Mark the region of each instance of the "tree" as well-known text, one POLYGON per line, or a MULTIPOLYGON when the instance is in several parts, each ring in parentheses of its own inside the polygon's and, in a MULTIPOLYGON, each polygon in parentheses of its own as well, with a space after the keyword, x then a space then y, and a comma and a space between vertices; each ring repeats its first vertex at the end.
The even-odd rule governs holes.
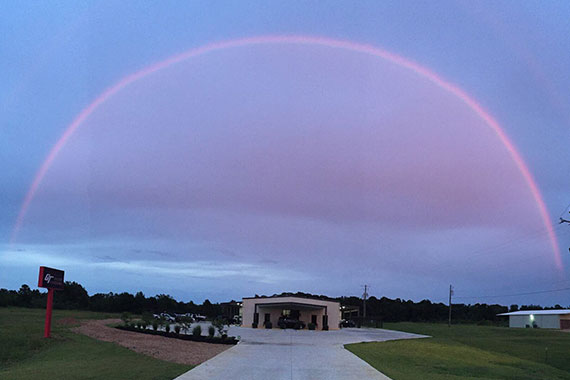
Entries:
POLYGON ((63 290, 59 292, 55 298, 54 296, 55 307, 61 309, 87 309, 89 305, 89 297, 87 292, 82 285, 76 282, 65 281, 63 290))

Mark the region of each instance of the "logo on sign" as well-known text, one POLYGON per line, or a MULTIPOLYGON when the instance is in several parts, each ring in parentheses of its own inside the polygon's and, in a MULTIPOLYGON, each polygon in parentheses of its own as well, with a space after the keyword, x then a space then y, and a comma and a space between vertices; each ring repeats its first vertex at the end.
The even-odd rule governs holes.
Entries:
POLYGON ((44 278, 45 281, 49 284, 52 278, 53 278, 55 277, 50 274, 46 274, 46 276, 44 278))

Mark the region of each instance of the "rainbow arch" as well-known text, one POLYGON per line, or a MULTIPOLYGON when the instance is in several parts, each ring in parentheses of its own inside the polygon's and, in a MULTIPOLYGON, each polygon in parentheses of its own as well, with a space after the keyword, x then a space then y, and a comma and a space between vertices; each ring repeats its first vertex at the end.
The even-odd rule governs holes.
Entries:
POLYGON ((539 210, 544 226, 547 230, 554 256, 556 265, 559 269, 563 268, 558 242, 551 219, 537 184, 524 160, 512 142, 496 120, 478 103, 464 91, 455 85, 447 81, 430 70, 412 61, 382 49, 369 45, 323 37, 305 36, 261 36, 218 42, 195 48, 146 67, 125 77, 107 89, 77 115, 50 151, 38 170, 24 198, 12 231, 10 242, 14 242, 22 226, 25 216, 42 181, 58 154, 70 138, 87 118, 100 106, 121 90, 136 81, 170 66, 204 54, 225 49, 267 44, 293 44, 322 46, 366 54, 380 58, 407 69, 428 80, 459 99, 471 109, 492 129, 506 149, 526 182, 539 210))

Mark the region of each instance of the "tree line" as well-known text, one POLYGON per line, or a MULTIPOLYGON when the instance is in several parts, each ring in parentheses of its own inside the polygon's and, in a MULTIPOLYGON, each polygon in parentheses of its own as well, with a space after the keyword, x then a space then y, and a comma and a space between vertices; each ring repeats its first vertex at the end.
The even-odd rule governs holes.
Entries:
MULTIPOLYGON (((147 297, 142 292, 138 292, 134 295, 126 292, 120 293, 97 293, 90 296, 83 286, 76 282, 68 281, 54 299, 54 309, 75 309, 108 312, 128 312, 138 314, 145 312, 152 312, 157 313, 164 312, 201 314, 213 318, 223 314, 222 306, 218 303, 212 303, 207 299, 201 304, 196 304, 192 301, 188 302, 177 301, 171 295, 163 294, 147 297)), ((366 300, 366 315, 368 319, 389 322, 411 321, 416 322, 442 322, 448 319, 448 305, 441 303, 434 303, 428 300, 414 302, 410 300, 392 299, 385 297, 377 298, 373 296, 366 300)), ((497 314, 512 311, 550 309, 535 305, 513 305, 509 307, 497 304, 475 303, 477 304, 452 304, 452 317, 455 322, 482 322, 487 321, 496 322, 505 321, 505 318, 497 317, 497 314)), ((14 290, 0 289, 0 306, 13 306, 37 308, 45 308, 47 295, 24 284, 18 291, 14 290)), ((362 299, 355 296, 332 298, 321 295, 315 295, 299 292, 295 293, 283 293, 278 295, 317 298, 338 301, 344 306, 359 307, 358 314, 362 318, 362 299)), ((561 305, 555 305, 552 309, 562 309, 561 305)))
MULTIPOLYGON (((138 314, 145 312, 151 312, 158 313, 163 312, 190 313, 199 314, 214 318, 222 314, 221 306, 206 299, 202 304, 196 304, 192 301, 188 302, 177 301, 171 295, 161 294, 149 297, 145 296, 142 292, 138 292, 134 295, 128 292, 116 293, 97 293, 90 296, 80 283, 66 281, 63 290, 57 292, 54 298, 54 309, 75 309, 108 312, 128 312, 138 314)), ((43 293, 36 289, 32 289, 24 283, 18 291, 14 290, 0 289, 0 306, 14 306, 36 308, 46 308, 47 293, 43 293)))

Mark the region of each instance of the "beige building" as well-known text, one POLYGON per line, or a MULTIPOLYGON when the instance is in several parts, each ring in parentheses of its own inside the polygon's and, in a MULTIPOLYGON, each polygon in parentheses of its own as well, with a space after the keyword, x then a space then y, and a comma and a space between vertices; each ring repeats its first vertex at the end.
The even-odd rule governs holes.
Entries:
POLYGON ((298 320, 303 322, 307 327, 309 323, 314 323, 317 330, 322 330, 324 325, 331 330, 339 329, 341 314, 339 302, 334 301, 294 296, 274 296, 270 297, 257 297, 243 298, 242 308, 243 317, 242 322, 242 327, 251 327, 264 328, 266 322, 271 322, 273 328, 279 328, 279 319, 283 316, 293 320, 298 320))

